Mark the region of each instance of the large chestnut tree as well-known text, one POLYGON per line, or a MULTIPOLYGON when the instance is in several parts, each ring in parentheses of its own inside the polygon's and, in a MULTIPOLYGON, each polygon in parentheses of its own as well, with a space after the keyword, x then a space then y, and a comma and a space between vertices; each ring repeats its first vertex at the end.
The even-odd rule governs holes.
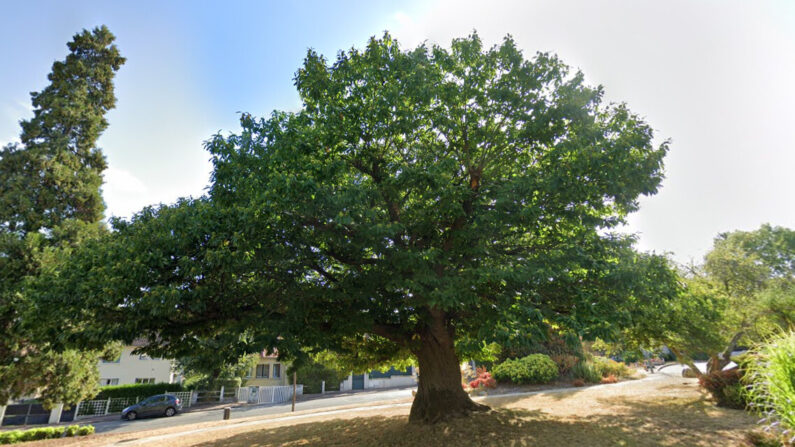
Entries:
POLYGON ((43 300, 56 300, 63 316, 82 321, 79 337, 149 338, 152 352, 175 355, 202 345, 202 340, 228 341, 229 349, 218 349, 219 355, 233 357, 250 349, 276 349, 285 357, 317 348, 352 354, 363 365, 409 355, 419 363, 419 387, 410 413, 411 422, 431 422, 481 409, 461 388, 458 354, 488 342, 535 333, 551 324, 582 333, 607 333, 631 321, 634 308, 654 299, 645 271, 655 263, 633 254, 630 240, 610 232, 636 207, 639 196, 655 193, 661 181, 666 144, 653 145, 652 128, 621 104, 604 104, 602 89, 588 86, 581 75, 547 53, 526 59, 510 37, 486 50, 477 35, 453 41, 450 49, 423 46, 404 52, 388 34, 364 47, 339 54, 333 64, 311 50, 294 78, 303 106, 295 112, 276 112, 263 120, 244 113, 240 133, 215 137, 207 143, 215 168, 207 197, 145 211, 126 222, 115 222, 115 232, 73 256, 43 300))

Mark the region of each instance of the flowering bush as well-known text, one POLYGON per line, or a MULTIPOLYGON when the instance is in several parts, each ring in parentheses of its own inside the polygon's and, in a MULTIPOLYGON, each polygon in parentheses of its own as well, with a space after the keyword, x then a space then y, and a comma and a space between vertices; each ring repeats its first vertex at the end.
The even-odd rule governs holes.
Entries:
POLYGON ((477 371, 477 377, 473 380, 469 382, 469 386, 471 389, 490 388, 495 388, 497 382, 492 376, 486 369, 485 367, 478 367, 476 373, 477 371))

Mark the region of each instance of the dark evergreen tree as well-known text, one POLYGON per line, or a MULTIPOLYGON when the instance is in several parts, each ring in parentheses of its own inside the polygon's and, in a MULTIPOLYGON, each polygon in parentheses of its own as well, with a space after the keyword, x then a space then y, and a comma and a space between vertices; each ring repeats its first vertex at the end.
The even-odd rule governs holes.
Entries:
POLYGON ((70 351, 58 353, 52 350, 50 337, 59 331, 41 331, 49 325, 35 313, 29 295, 29 284, 42 270, 82 241, 101 233, 104 205, 101 195, 102 173, 106 166, 105 158, 97 144, 98 138, 108 125, 104 115, 115 106, 113 80, 116 72, 125 61, 114 44, 114 35, 103 26, 76 34, 68 45, 70 52, 64 61, 55 62, 48 78, 50 83, 44 90, 31 94, 34 117, 21 122, 20 143, 7 145, 0 150, 0 333, 0 405, 10 398, 39 390, 47 401, 63 400, 72 402, 93 392, 97 385, 96 368, 97 352, 70 351))

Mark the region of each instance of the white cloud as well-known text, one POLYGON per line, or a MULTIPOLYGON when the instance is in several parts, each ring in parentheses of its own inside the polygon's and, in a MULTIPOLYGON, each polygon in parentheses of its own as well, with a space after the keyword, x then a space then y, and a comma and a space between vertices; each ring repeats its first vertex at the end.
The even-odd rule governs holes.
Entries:
POLYGON ((109 167, 104 173, 105 182, 103 186, 103 196, 108 207, 106 214, 109 216, 120 217, 129 217, 134 213, 150 203, 150 192, 144 183, 130 172, 119 168, 109 167))

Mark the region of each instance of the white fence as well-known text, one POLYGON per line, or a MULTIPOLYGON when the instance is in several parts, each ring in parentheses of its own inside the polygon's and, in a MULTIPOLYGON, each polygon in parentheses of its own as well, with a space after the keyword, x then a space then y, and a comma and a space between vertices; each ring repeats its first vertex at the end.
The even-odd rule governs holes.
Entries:
MULTIPOLYGON (((181 400, 183 408, 188 408, 199 403, 222 402, 233 400, 257 404, 268 403, 279 403, 292 400, 293 386, 263 386, 257 387, 230 388, 226 390, 222 387, 220 391, 196 391, 168 392, 164 394, 174 395, 181 400)), ((140 396, 132 398, 112 398, 99 400, 81 401, 76 406, 74 420, 116 414, 120 414, 123 409, 139 402, 148 396, 140 396)), ((303 395, 303 385, 297 385, 297 396, 303 395)), ((0 407, 2 411, 6 407, 0 407)), ((2 423, 2 417, 0 417, 0 423, 2 423)))
MULTIPOLYGON (((102 416, 114 414, 120 414, 123 409, 139 402, 149 396, 141 396, 133 398, 111 398, 102 400, 82 401, 77 404, 75 416, 75 420, 91 417, 102 416)), ((185 392, 168 392, 164 394, 173 395, 180 399, 184 408, 187 408, 196 403, 196 396, 199 393, 195 391, 187 391, 185 392)))
POLYGON ((174 395, 176 397, 181 401, 183 408, 187 408, 196 403, 196 397, 198 396, 198 392, 192 391, 186 391, 182 392, 167 392, 166 394, 170 395, 174 395))
MULTIPOLYGON (((237 397, 239 402, 245 402, 254 404, 275 403, 280 403, 288 401, 292 399, 293 391, 293 386, 252 386, 250 387, 242 387, 238 389, 237 397)), ((297 385, 296 395, 300 397, 303 393, 303 385, 297 385)))

